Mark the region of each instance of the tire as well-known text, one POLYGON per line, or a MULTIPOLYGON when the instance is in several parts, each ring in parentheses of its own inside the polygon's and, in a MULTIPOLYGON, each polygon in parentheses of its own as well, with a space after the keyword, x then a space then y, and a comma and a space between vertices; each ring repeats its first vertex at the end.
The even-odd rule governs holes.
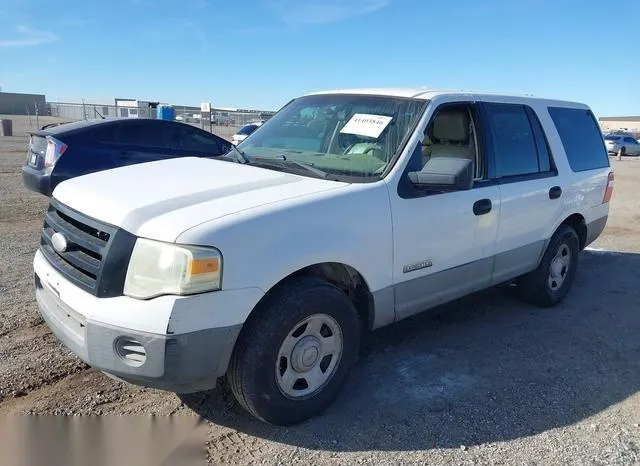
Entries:
POLYGON ((573 283, 578 265, 578 256, 580 251, 578 235, 574 229, 567 225, 561 225, 553 236, 537 269, 519 278, 517 282, 519 294, 524 301, 542 307, 551 307, 560 303, 567 295, 573 283))
POLYGON ((625 148, 624 146, 619 149, 619 155, 622 156, 626 156, 626 146, 625 148))
POLYGON ((360 344, 360 323, 356 309, 345 293, 329 283, 316 278, 302 277, 285 283, 270 294, 245 324, 232 355, 227 376, 233 394, 241 406, 258 419, 268 423, 282 426, 296 424, 320 414, 333 403, 341 391, 352 366, 356 363, 360 344), (324 355, 331 349, 333 353, 324 355))

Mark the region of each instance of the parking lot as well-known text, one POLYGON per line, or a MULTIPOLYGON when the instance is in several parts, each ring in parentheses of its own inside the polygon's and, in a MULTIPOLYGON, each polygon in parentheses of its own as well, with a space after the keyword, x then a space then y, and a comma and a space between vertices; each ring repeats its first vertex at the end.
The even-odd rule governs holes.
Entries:
POLYGON ((339 400, 321 417, 288 429, 263 425, 245 415, 222 386, 210 393, 184 396, 126 385, 111 379, 85 365, 57 342, 37 313, 33 292, 31 262, 37 246, 46 198, 25 191, 19 172, 26 155, 25 137, 0 138, 0 414, 20 413, 101 415, 122 414, 147 415, 201 415, 208 420, 208 460, 213 464, 628 464, 640 462, 640 162, 631 156, 620 161, 610 158, 615 172, 615 191, 608 225, 602 237, 582 254, 574 289, 560 307, 542 310, 521 303, 506 285, 479 293, 374 333, 339 400))

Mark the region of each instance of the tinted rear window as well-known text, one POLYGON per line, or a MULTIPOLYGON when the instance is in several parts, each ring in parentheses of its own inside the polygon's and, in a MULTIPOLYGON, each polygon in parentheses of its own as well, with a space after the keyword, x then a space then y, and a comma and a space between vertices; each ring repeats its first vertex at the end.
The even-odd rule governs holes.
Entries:
POLYGON ((63 123, 55 126, 50 127, 45 129, 46 132, 53 135, 59 134, 71 131, 80 130, 86 128, 90 128, 100 124, 105 120, 99 119, 95 120, 84 120, 80 121, 63 123))
POLYGON ((576 172, 608 167, 609 161, 606 149, 603 144, 601 132, 596 120, 591 111, 582 109, 554 107, 549 107, 549 112, 558 131, 568 159, 571 169, 576 172))
POLYGON ((104 144, 114 144, 125 145, 133 147, 149 147, 162 148, 166 147, 166 134, 167 128, 162 121, 152 120, 132 120, 123 120, 117 123, 99 126, 92 130, 92 134, 94 141, 104 144))
POLYGON ((163 139, 163 133, 151 123, 139 121, 127 122, 118 128, 118 143, 123 145, 147 147, 162 147, 165 145, 163 139))

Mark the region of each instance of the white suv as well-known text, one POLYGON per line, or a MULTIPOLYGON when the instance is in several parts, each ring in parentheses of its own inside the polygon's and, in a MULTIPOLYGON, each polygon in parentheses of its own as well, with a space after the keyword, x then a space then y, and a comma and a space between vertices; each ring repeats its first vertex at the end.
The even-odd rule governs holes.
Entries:
POLYGON ((607 220, 614 181, 603 139, 591 110, 584 104, 520 97, 412 90, 358 90, 311 94, 293 100, 222 159, 183 158, 136 165, 83 176, 58 185, 46 214, 40 247, 34 258, 36 296, 42 314, 55 334, 86 363, 131 383, 182 393, 211 389, 220 376, 226 376, 239 403, 260 420, 276 424, 293 424, 320 413, 334 401, 357 358, 362 334, 498 283, 515 280, 524 300, 542 306, 554 306, 566 296, 577 272, 579 252, 601 234, 607 220))

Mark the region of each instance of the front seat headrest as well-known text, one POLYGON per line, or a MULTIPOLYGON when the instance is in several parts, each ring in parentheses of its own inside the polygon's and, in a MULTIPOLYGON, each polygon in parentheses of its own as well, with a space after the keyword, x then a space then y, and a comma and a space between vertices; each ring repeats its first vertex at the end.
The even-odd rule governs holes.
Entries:
POLYGON ((432 133, 434 138, 440 141, 444 140, 459 143, 468 141, 469 137, 470 118, 466 111, 459 110, 445 111, 447 110, 438 113, 434 121, 432 133))

